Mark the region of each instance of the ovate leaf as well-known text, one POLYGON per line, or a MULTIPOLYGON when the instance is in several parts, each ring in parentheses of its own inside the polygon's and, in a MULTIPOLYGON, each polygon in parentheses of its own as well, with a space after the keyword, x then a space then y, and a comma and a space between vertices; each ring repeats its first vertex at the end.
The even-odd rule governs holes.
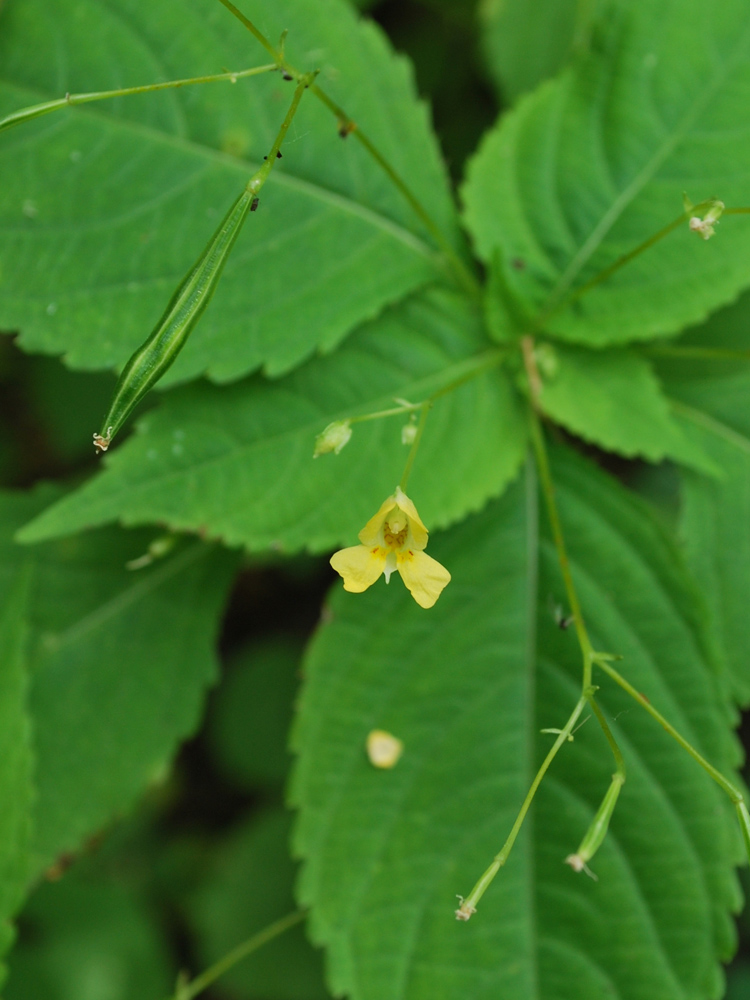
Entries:
POLYGON ((521 0, 481 0, 478 10, 482 27, 481 40, 486 62, 492 76, 500 88, 501 95, 509 102, 513 102, 524 92, 532 89, 543 80, 556 74, 565 64, 573 51, 585 43, 597 0, 538 0, 533 5, 521 0))
POLYGON ((0 499, 0 601, 6 598, 9 578, 21 561, 31 559, 34 565, 31 623, 32 682, 29 698, 35 740, 37 795, 35 806, 34 859, 37 866, 49 864, 60 851, 76 849, 84 836, 94 832, 116 812, 128 807, 145 784, 161 775, 178 741, 191 733, 198 721, 204 695, 216 672, 214 648, 218 619, 236 558, 196 542, 184 543, 160 563, 132 573, 124 564, 143 554, 154 535, 109 530, 28 551, 9 541, 16 527, 51 498, 49 488, 30 496, 6 494, 0 499))
MULTIPOLYGON (((750 672, 746 654, 750 639, 750 486, 750 362, 739 358, 720 360, 703 357, 692 359, 688 356, 659 359, 659 369, 683 426, 712 458, 721 471, 721 476, 708 478, 691 472, 684 477, 681 528, 689 560, 709 603, 731 675, 735 696, 742 705, 750 704, 750 672)), ((750 297, 744 295, 735 305, 716 314, 702 327, 688 332, 675 346, 677 351, 750 350, 750 297)))
MULTIPOLYGON (((538 765, 554 738, 538 730, 562 725, 580 692, 580 655, 573 632, 557 629, 549 605, 563 598, 551 544, 538 536, 535 484, 531 475, 485 511, 435 540, 429 549, 454 575, 434 609, 424 613, 396 579, 356 596, 338 589, 307 658, 305 686, 294 740, 299 757, 291 795, 301 811, 295 845, 305 861, 298 896, 312 911, 313 937, 328 947, 331 989, 357 999, 442 1000, 462 994, 478 1000, 521 997, 642 1000, 700 1000, 719 993, 718 959, 730 953, 734 937, 728 911, 738 900, 731 868, 736 846, 719 791, 672 740, 601 677, 601 702, 626 756, 628 778, 607 839, 594 861, 598 883, 574 873, 561 862, 576 849, 607 787, 615 765, 595 720, 584 725, 554 763, 511 856, 467 925, 453 919, 457 892, 466 893, 502 844, 538 765), (368 762, 364 743, 373 728, 386 729, 404 742, 403 756, 392 770, 377 770, 368 762)), ((597 643, 626 655, 622 670, 719 766, 730 769, 737 759, 712 664, 703 649, 701 609, 676 552, 641 506, 589 466, 560 454, 553 471, 584 609, 597 643)))
POLYGON ((30 872, 30 853, 32 834, 31 818, 33 795, 31 734, 27 706, 27 671, 26 644, 28 628, 29 567, 18 570, 3 602, 0 617, 0 798, 4 805, 0 813, 0 986, 5 978, 5 967, 1 961, 14 936, 10 921, 20 906, 30 872))
MULTIPOLYGON (((420 402, 491 358, 477 318, 465 300, 441 293, 417 297, 358 331, 345 346, 328 360, 316 360, 274 385, 260 378, 219 390, 202 384, 171 394, 163 407, 140 424, 140 433, 108 457, 105 472, 45 514, 21 535, 28 542, 116 519, 128 524, 157 521, 258 549, 323 551, 351 541, 400 479, 408 453, 400 438, 409 415, 353 425, 353 437, 341 454, 312 458, 315 437, 333 420, 395 407, 394 398, 420 402)), ((508 376, 496 365, 437 400, 429 416, 409 489, 431 529, 458 519, 501 492, 516 472, 524 452, 525 424, 508 376)))
POLYGON ((567 307, 565 298, 681 214, 684 189, 695 202, 717 196, 729 205, 746 205, 750 182, 750 133, 747 110, 750 84, 750 11, 742 0, 725 0, 709 9, 701 0, 654 0, 648 3, 617 3, 595 27, 589 54, 520 104, 489 133, 469 168, 464 194, 466 220, 481 258, 488 262, 498 246, 508 266, 507 281, 520 298, 534 307, 545 330, 576 342, 599 345, 649 339, 675 332, 731 299, 748 283, 745 261, 750 250, 750 227, 741 219, 722 220, 720 235, 708 243, 688 231, 687 223, 567 307))
MULTIPOLYGON (((0 143, 0 219, 4 236, 0 250, 0 328, 20 330, 25 350, 64 354, 71 367, 120 367, 153 327, 177 285, 199 255, 223 215, 268 152, 292 97, 291 85, 274 72, 263 77, 162 92, 57 113, 3 133, 0 143)), ((207 371, 218 381, 232 380, 264 363, 272 373, 287 370, 318 348, 332 348, 352 327, 419 286, 446 275, 436 245, 399 192, 355 138, 340 139, 335 116, 307 93, 256 212, 250 217, 222 277, 220 290, 167 379, 182 380, 207 371)), ((92 0, 34 1, 5 7, 0 15, 0 114, 72 93, 196 76, 268 63, 268 55, 228 11, 212 0, 199 0, 183 10, 166 1, 117 0, 105 6, 92 0)), ((417 101, 408 65, 392 53, 379 29, 360 19, 344 0, 247 0, 241 7, 274 41, 288 28, 287 58, 304 70, 320 69, 319 84, 346 110, 410 185, 454 245, 458 243, 453 205, 425 108, 417 101)))
POLYGON ((670 413, 668 403, 647 360, 628 350, 595 351, 562 345, 542 344, 536 350, 542 389, 539 398, 541 409, 555 421, 585 440, 632 458, 639 456, 655 462, 670 456, 707 471, 714 471, 711 461, 681 428, 670 413))
POLYGON ((115 1000, 167 995, 172 985, 166 944, 163 932, 143 902, 123 881, 96 880, 81 874, 77 867, 58 882, 41 884, 22 915, 29 934, 21 938, 11 957, 9 980, 3 995, 8 1000, 115 1000))

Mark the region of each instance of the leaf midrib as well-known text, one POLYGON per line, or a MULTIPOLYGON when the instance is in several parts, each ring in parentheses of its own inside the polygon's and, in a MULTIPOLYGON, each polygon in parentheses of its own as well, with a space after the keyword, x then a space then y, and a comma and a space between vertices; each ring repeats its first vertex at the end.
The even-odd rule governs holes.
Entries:
POLYGON ((53 655, 65 647, 79 640, 95 629, 102 626, 134 604, 143 599, 177 574, 208 554, 211 548, 200 543, 195 543, 182 553, 175 556, 143 578, 136 580, 61 632, 42 634, 37 653, 43 655, 53 655))
POLYGON ((703 89, 692 105, 688 109, 671 137, 667 139, 652 157, 641 169, 604 214, 582 246, 574 256, 563 273, 549 296, 545 309, 552 308, 567 292, 585 265, 591 258, 607 234, 629 205, 653 176, 669 155, 686 135, 692 123, 710 102, 721 85, 734 68, 747 46, 749 31, 746 27, 731 58, 720 62, 720 68, 711 84, 703 89))

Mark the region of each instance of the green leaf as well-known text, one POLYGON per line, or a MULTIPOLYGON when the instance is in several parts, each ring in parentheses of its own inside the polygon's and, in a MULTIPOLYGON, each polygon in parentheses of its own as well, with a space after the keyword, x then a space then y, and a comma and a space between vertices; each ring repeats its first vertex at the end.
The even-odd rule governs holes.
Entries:
POLYGON ((747 655, 750 632, 748 605, 750 598, 750 438, 737 435, 724 426, 713 422, 706 426, 699 417, 689 421, 692 433, 699 436, 706 451, 723 471, 722 478, 709 478, 693 473, 684 476, 681 529, 689 562, 710 606, 731 675, 734 695, 742 706, 750 705, 750 672, 747 655))
POLYGON ((7 590, 10 577, 22 560, 32 560, 35 568, 31 605, 31 649, 32 681, 29 699, 35 739, 37 798, 35 808, 34 861, 37 869, 51 863, 60 852, 76 849, 84 836, 95 831, 116 812, 127 808, 144 786, 162 775, 178 741, 193 731, 198 721, 205 691, 216 675, 214 648, 218 619, 237 558, 192 541, 184 544, 162 562, 133 573, 124 564, 143 553, 153 534, 107 530, 26 551, 9 541, 18 525, 49 501, 52 491, 46 488, 30 496, 7 494, 0 495, 0 601, 7 590))
POLYGON ((489 262, 496 247, 502 247, 509 286, 538 312, 542 329, 568 340, 598 346, 665 336, 704 318, 709 311, 731 300, 748 282, 746 262, 750 249, 750 228, 744 219, 723 218, 717 236, 707 243, 690 233, 687 223, 568 306, 565 298, 680 215, 683 189, 696 201, 717 196, 730 205, 746 205, 750 182, 750 131, 745 128, 750 82, 750 11, 743 0, 726 0, 709 8, 700 0, 654 0, 648 3, 616 3, 608 17, 596 25, 589 54, 553 81, 542 86, 490 131, 470 166, 463 194, 466 220, 481 259, 489 262))
MULTIPOLYGON (((25 350, 64 354, 69 365, 88 369, 121 366, 151 330, 180 280, 198 257, 217 224, 270 147, 291 99, 290 85, 277 74, 101 102, 57 113, 4 133, 0 142, 0 220, 5 236, 0 253, 0 328, 19 329, 25 350)), ((232 380, 263 364, 270 373, 286 371, 318 348, 331 349, 356 325, 419 286, 445 278, 442 258, 411 209, 357 139, 339 139, 336 118, 311 95, 306 94, 284 150, 227 266, 219 292, 166 381, 181 381, 207 371, 216 381, 232 380)), ((165 1, 117 0, 104 6, 94 0, 30 0, 0 13, 0 114, 54 97, 268 64, 269 58, 244 27, 214 0, 197 0, 184 9, 165 1)), ((421 199, 454 246, 460 246, 453 204, 425 106, 417 101, 408 64, 393 54, 378 27, 360 19, 344 0, 246 0, 241 7, 275 42, 288 27, 287 57, 302 69, 321 69, 319 84, 342 105, 421 199)))
MULTIPOLYGON (((250 937, 295 909, 292 889, 295 867, 289 856, 290 816, 280 808, 266 811, 241 825, 215 847, 206 875, 189 900, 188 917, 196 938, 198 953, 203 966, 208 966, 250 937)), ((322 955, 310 946, 300 925, 288 931, 231 969, 221 980, 234 997, 251 1000, 324 1000, 328 995, 323 982, 322 955)))
POLYGON ((274 790, 282 787, 289 769, 290 759, 287 747, 287 735, 292 719, 292 708, 298 685, 298 671, 301 652, 299 644, 288 637, 275 637, 246 647, 229 662, 226 675, 214 697, 207 725, 206 738, 214 760, 230 780, 241 787, 252 791, 259 787, 274 790))
POLYGON ((29 572, 21 568, 3 602, 0 617, 0 798, 3 804, 0 814, 0 986, 6 977, 2 959, 15 937, 9 921, 18 909, 23 898, 29 873, 32 830, 31 816, 33 795, 31 734, 27 708, 27 671, 26 650, 29 603, 29 572))
POLYGON ((629 350, 596 351, 540 342, 535 349, 542 387, 539 399, 542 410, 555 421, 587 441, 631 458, 639 456, 655 463, 669 456, 709 472, 716 472, 715 467, 690 436, 686 435, 670 413, 668 403, 648 361, 629 350))
MULTIPOLYGON (((750 420, 747 403, 750 393, 750 363, 737 359, 719 360, 667 357, 659 358, 659 371, 684 427, 722 471, 720 478, 686 474, 683 481, 682 531, 689 562, 710 606, 732 680, 734 694, 741 705, 750 705, 750 671, 747 658, 750 629, 747 607, 750 603, 750 420)), ((675 346, 675 350, 750 350, 750 296, 744 295, 735 305, 716 314, 702 327, 688 332, 675 346)))
POLYGON ((596 5, 596 0, 537 0, 533 5, 523 0, 481 0, 478 10, 482 28, 480 36, 487 66, 506 101, 513 102, 523 93, 533 89, 545 79, 556 74, 565 64, 575 49, 585 44, 596 5))
POLYGON ((29 931, 11 955, 9 981, 3 995, 6 1000, 131 1000, 136 997, 155 998, 167 995, 171 986, 164 933, 144 904, 122 880, 101 881, 81 876, 75 869, 59 882, 40 885, 23 914, 24 925, 29 931))
MULTIPOLYGON (((125 524, 160 521, 174 528, 196 530, 253 549, 324 551, 352 540, 399 480, 408 454, 400 439, 407 416, 355 424, 353 438, 341 454, 312 459, 315 436, 333 420, 393 407, 395 397, 417 402, 469 371, 486 355, 487 346, 477 317, 464 300, 444 292, 413 298, 360 330, 333 357, 315 361, 273 385, 259 378, 221 390, 201 384, 171 394, 157 413, 141 421, 138 434, 106 458, 105 472, 52 509, 20 534, 24 541, 39 540, 119 518, 125 524)), ((482 506, 490 496, 498 495, 516 473, 524 452, 525 424, 509 378, 495 366, 437 401, 428 419, 409 490, 429 528, 441 527, 482 506)))
MULTIPOLYGON (((305 862, 299 892, 300 902, 311 907, 313 937, 328 947, 331 988, 356 1000, 545 997, 701 1000, 719 993, 718 959, 729 955, 735 938, 728 910, 739 903, 731 868, 738 844, 716 787, 657 725, 602 678, 601 702, 625 754, 629 775, 607 838, 593 862, 599 882, 575 874, 561 862, 577 847, 607 787, 614 765, 603 736, 591 720, 555 760, 511 856, 467 925, 454 921, 455 893, 467 891, 501 846, 551 738, 538 730, 562 724, 580 692, 580 655, 573 632, 557 629, 547 602, 562 595, 551 543, 538 537, 533 476, 480 514, 435 540, 429 551, 450 569, 453 580, 430 613, 418 608, 397 580, 356 596, 337 590, 311 649, 294 741, 299 757, 291 795, 301 811, 295 845, 305 862), (404 740, 404 754, 393 770, 376 770, 367 761, 364 741, 372 728, 383 728, 404 740)), ((561 452, 553 469, 584 611, 599 647, 625 653, 624 672, 720 767, 730 769, 738 761, 711 664, 703 653, 701 611, 678 556, 642 506, 588 465, 561 452)))

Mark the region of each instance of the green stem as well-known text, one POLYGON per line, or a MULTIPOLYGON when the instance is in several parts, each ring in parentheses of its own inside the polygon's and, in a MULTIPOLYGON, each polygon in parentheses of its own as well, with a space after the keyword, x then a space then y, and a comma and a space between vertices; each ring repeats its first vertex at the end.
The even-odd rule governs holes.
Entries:
POLYGON ((254 194, 258 193, 265 183, 276 162, 278 153, 297 110, 305 89, 309 88, 316 74, 307 74, 299 77, 294 95, 284 120, 278 132, 267 158, 259 169, 249 180, 246 186, 246 190, 254 194))
POLYGON ((401 490, 405 493, 407 485, 421 440, 428 413, 432 407, 432 402, 427 400, 422 406, 422 410, 416 434, 410 450, 402 476, 399 485, 401 490))
POLYGON ((508 351, 504 349, 494 349, 480 354, 468 359, 458 367, 462 369, 460 373, 443 386, 431 393, 426 399, 413 404, 405 402, 398 406, 360 415, 340 417, 350 424, 360 423, 406 413, 411 413, 422 410, 426 406, 433 404, 438 399, 454 391, 462 385, 501 363, 507 355, 508 351))
POLYGON ((406 404, 396 407, 349 418, 347 419, 350 424, 360 423, 406 413, 411 413, 422 409, 426 403, 422 402, 414 404, 406 404))
POLYGON ((728 361, 745 360, 750 360, 750 350, 744 349, 718 348, 711 348, 676 345, 650 345, 641 349, 641 353, 649 356, 671 358, 678 360, 724 360, 728 361))
POLYGON ((537 790, 549 767, 560 749, 567 740, 587 702, 587 693, 583 693, 537 772, 509 834, 504 844, 489 866, 476 883, 467 897, 463 899, 456 913, 457 919, 468 920, 476 910, 477 904, 501 868, 507 861, 537 790))
POLYGON ((595 663, 601 669, 625 691, 661 725, 664 730, 701 766, 728 796, 736 806, 744 802, 744 796, 740 790, 714 767, 678 732, 650 702, 647 698, 629 683, 611 664, 607 659, 595 654, 595 663))
POLYGON ((200 975, 190 982, 179 985, 171 1000, 191 1000, 195 997, 236 964, 269 942, 297 924, 301 923, 305 915, 302 911, 295 911, 269 925, 235 948, 200 975))
POLYGON ((608 723, 600 707, 596 701, 592 690, 592 694, 589 696, 588 701, 603 731, 614 757, 616 766, 616 773, 624 784, 626 776, 626 769, 625 762, 620 749, 612 733, 608 723))
MULTIPOLYGON (((316 83, 309 88, 315 95, 337 118, 342 136, 353 134, 383 170, 405 199, 431 235, 453 269, 456 279, 472 297, 478 297, 481 290, 477 279, 460 257, 431 215, 391 164, 341 107, 326 94, 316 83)), ((266 36, 229 0, 218 1, 239 20, 274 59, 278 69, 291 79, 298 80, 303 74, 285 60, 283 53, 275 48, 266 36)))
POLYGON ((274 63, 240 71, 203 76, 147 85, 124 88, 107 91, 76 94, 67 94, 64 98, 46 102, 16 111, 0 120, 0 132, 13 126, 63 108, 117 97, 128 96, 198 84, 222 81, 235 82, 239 79, 277 70, 277 65, 274 63))
MULTIPOLYGON (((712 207, 715 203, 715 199, 708 199, 686 210, 682 214, 632 250, 623 255, 573 292, 567 294, 569 285, 562 283, 555 292, 547 305, 534 322, 533 332, 540 331, 549 319, 574 302, 667 236, 690 218, 712 207)), ((723 208, 723 215, 733 215, 750 214, 750 207, 723 208)))
POLYGON ((582 686, 584 690, 590 688, 591 682, 594 651, 585 624, 581 607, 572 577, 570 565, 555 497, 555 491, 539 416, 534 406, 529 406, 531 438, 556 550, 568 601, 575 626, 577 636, 583 659, 583 671, 582 686))

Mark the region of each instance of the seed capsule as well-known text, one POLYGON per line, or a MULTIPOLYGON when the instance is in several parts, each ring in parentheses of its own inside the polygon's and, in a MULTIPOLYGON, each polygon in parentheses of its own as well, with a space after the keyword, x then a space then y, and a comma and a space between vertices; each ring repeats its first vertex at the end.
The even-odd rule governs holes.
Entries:
POLYGON ((104 420, 101 433, 93 435, 96 449, 106 451, 112 439, 134 408, 173 363, 211 299, 220 279, 223 269, 254 199, 254 192, 245 188, 228 212, 199 258, 176 291, 153 332, 129 359, 118 380, 110 408, 104 420))

